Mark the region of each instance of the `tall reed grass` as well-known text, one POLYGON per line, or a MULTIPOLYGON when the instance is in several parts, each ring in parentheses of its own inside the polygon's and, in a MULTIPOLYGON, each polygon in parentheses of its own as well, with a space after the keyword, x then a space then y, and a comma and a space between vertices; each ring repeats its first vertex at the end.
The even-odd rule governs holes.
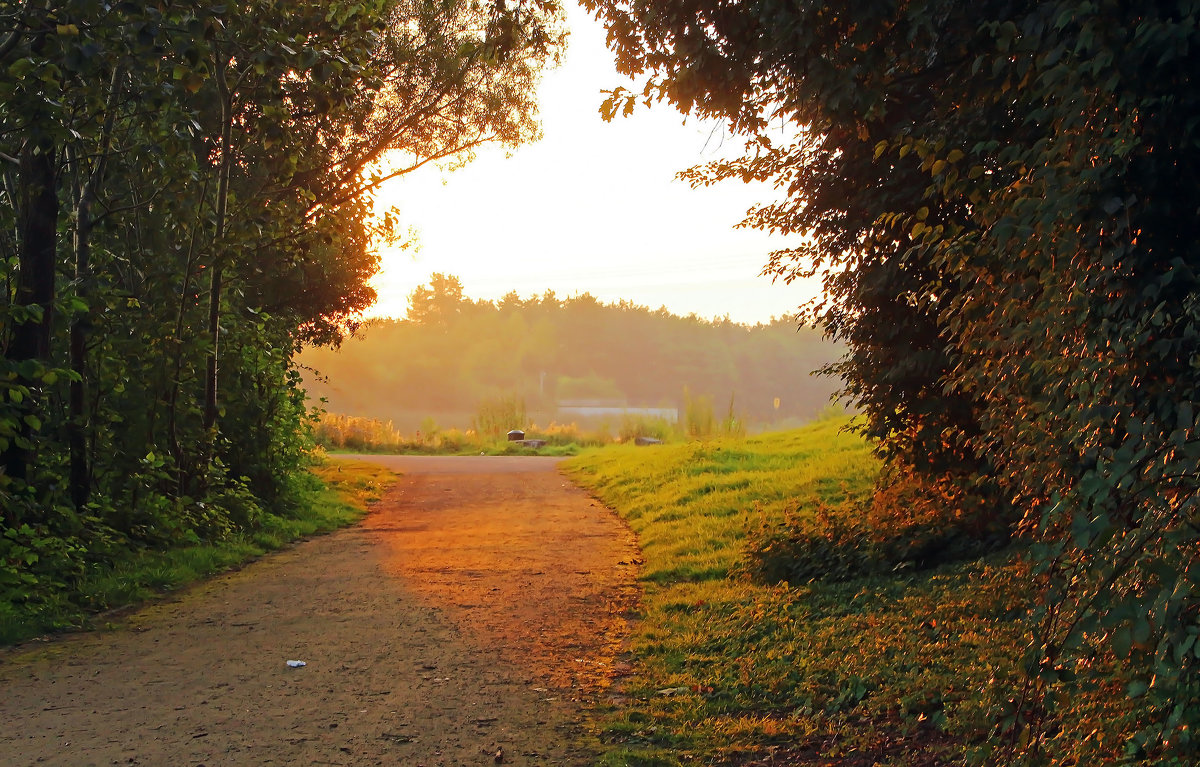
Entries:
MULTIPOLYGON (((441 429, 429 418, 412 434, 404 434, 389 421, 322 412, 313 424, 313 437, 319 447, 332 452, 431 454, 511 454, 533 450, 506 440, 506 429, 492 424, 487 433, 472 429, 441 429)), ((568 454, 584 447, 598 447, 611 444, 616 440, 607 428, 584 429, 573 423, 565 424, 550 422, 545 428, 534 423, 524 425, 526 438, 544 440, 547 446, 540 451, 549 454, 568 454)))
POLYGON ((507 443, 506 434, 511 429, 523 429, 527 439, 539 439, 560 452, 630 442, 640 438, 653 438, 665 443, 745 438, 746 424, 735 409, 731 398, 727 415, 719 420, 715 415, 711 398, 688 396, 686 409, 679 423, 659 416, 626 413, 617 424, 606 420, 590 426, 552 421, 543 427, 530 420, 523 402, 515 397, 502 397, 482 402, 470 429, 441 429, 432 417, 425 417, 412 433, 404 433, 392 421, 325 412, 319 413, 313 421, 313 438, 319 447, 332 452, 452 454, 509 453, 521 450, 507 443))

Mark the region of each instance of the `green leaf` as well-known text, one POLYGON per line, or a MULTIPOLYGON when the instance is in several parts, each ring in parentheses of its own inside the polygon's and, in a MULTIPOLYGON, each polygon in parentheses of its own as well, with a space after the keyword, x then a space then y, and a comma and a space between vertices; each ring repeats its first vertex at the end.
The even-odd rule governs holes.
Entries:
POLYGON ((1131 637, 1135 643, 1141 645, 1146 643, 1150 640, 1152 632, 1152 627, 1146 616, 1138 616, 1134 622, 1131 633, 1131 637))
POLYGON ((27 58, 23 58, 17 60, 9 66, 8 71, 9 76, 18 80, 24 77, 35 69, 36 65, 32 59, 27 58))
POLYGON ((1116 657, 1123 659, 1128 658, 1132 647, 1132 636, 1130 628, 1126 625, 1122 625, 1115 630, 1111 637, 1110 644, 1116 657))

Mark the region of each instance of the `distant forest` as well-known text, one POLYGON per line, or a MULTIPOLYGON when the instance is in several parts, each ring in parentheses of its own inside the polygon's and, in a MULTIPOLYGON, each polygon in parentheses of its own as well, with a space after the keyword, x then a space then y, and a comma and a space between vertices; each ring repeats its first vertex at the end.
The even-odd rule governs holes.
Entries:
POLYGON ((410 431, 432 418, 440 428, 467 427, 480 402, 512 394, 524 399, 531 419, 543 425, 558 418, 557 405, 568 400, 619 403, 626 406, 682 408, 685 395, 711 398, 715 410, 724 416, 730 407, 754 429, 809 420, 829 405, 838 381, 812 372, 840 356, 839 348, 816 331, 784 318, 756 326, 681 316, 628 303, 605 304, 588 294, 562 299, 551 293, 523 299, 514 292, 497 301, 468 299, 457 277, 434 274, 430 283, 412 292, 407 319, 373 321, 335 350, 314 347, 299 357, 311 401, 325 400, 329 412, 395 421, 396 427, 410 431))

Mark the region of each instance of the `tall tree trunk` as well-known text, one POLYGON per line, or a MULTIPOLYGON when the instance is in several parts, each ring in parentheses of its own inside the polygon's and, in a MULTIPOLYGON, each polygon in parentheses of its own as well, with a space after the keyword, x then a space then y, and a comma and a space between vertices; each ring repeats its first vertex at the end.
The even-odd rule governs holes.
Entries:
POLYGON ((208 331, 211 343, 206 369, 203 427, 209 434, 208 439, 212 439, 217 420, 217 397, 220 330, 219 326, 223 269, 225 224, 232 162, 232 104, 227 78, 229 58, 218 55, 218 59, 214 78, 221 102, 220 164, 218 170, 218 184, 215 214, 214 249, 209 296, 209 322, 208 331))
POLYGON ((217 404, 218 370, 220 334, 219 320, 222 284, 222 269, 219 263, 212 267, 210 278, 209 316, 208 331, 210 337, 211 347, 207 360, 203 424, 205 430, 211 432, 216 426, 218 411, 217 404))
MULTIPOLYGON (((89 499, 91 488, 91 474, 88 457, 87 440, 88 419, 86 410, 88 395, 88 373, 86 359, 86 344, 91 325, 90 309, 84 308, 75 312, 71 322, 69 343, 71 369, 76 375, 70 383, 68 433, 68 441, 70 460, 69 484, 72 501, 77 509, 82 509, 89 499)), ((105 172, 123 69, 118 66, 112 74, 107 110, 98 148, 98 156, 79 193, 76 206, 76 222, 74 242, 76 294, 85 304, 90 295, 91 269, 90 265, 91 237, 94 222, 92 212, 105 172)))
MULTIPOLYGON (((35 134, 26 143, 20 156, 18 209, 20 238, 18 249, 18 279, 15 302, 18 307, 39 307, 40 314, 14 322, 7 357, 11 362, 48 361, 50 357, 56 263, 57 230, 60 212, 57 190, 56 146, 48 137, 39 137, 35 134)), ((27 479, 31 450, 32 425, 24 417, 18 427, 18 438, 12 440, 5 451, 3 463, 8 476, 22 480, 27 479)), ((24 414, 36 417, 39 407, 41 377, 25 371, 18 373, 18 381, 31 390, 24 414)))
MULTIPOLYGON (((184 486, 189 476, 183 450, 178 433, 178 405, 180 393, 183 361, 183 335, 188 304, 196 262, 197 238, 201 227, 198 221, 192 225, 185 265, 179 303, 177 309, 172 346, 174 355, 172 372, 167 395, 167 430, 169 445, 174 462, 179 494, 185 495, 184 486)), ((209 179, 205 178, 201 200, 207 199, 209 179)))
MULTIPOLYGON (((69 483, 71 499, 76 508, 80 509, 87 503, 90 492, 90 473, 87 457, 86 434, 86 409, 88 376, 86 361, 86 340, 90 321, 86 308, 75 312, 71 322, 69 342, 70 366, 76 376, 71 380, 69 397, 68 442, 70 460, 69 483)), ((75 268, 76 295, 85 303, 89 297, 90 263, 90 237, 93 224, 91 210, 95 193, 94 178, 89 178, 82 188, 76 207, 75 254, 76 259, 75 268)))

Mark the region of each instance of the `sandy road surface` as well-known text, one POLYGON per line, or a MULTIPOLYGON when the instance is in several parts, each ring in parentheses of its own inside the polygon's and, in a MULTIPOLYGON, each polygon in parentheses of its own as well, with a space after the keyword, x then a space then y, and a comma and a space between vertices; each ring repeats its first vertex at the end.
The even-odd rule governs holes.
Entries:
POLYGON ((405 474, 361 525, 293 547, 135 614, 121 629, 26 645, 0 656, 0 765, 81 765, 477 765, 501 763, 520 765, 584 765, 593 762, 579 721, 620 671, 616 659, 636 597, 635 541, 616 518, 557 473, 554 458, 375 458, 405 474), (289 658, 308 661, 305 668, 288 669, 289 658))

